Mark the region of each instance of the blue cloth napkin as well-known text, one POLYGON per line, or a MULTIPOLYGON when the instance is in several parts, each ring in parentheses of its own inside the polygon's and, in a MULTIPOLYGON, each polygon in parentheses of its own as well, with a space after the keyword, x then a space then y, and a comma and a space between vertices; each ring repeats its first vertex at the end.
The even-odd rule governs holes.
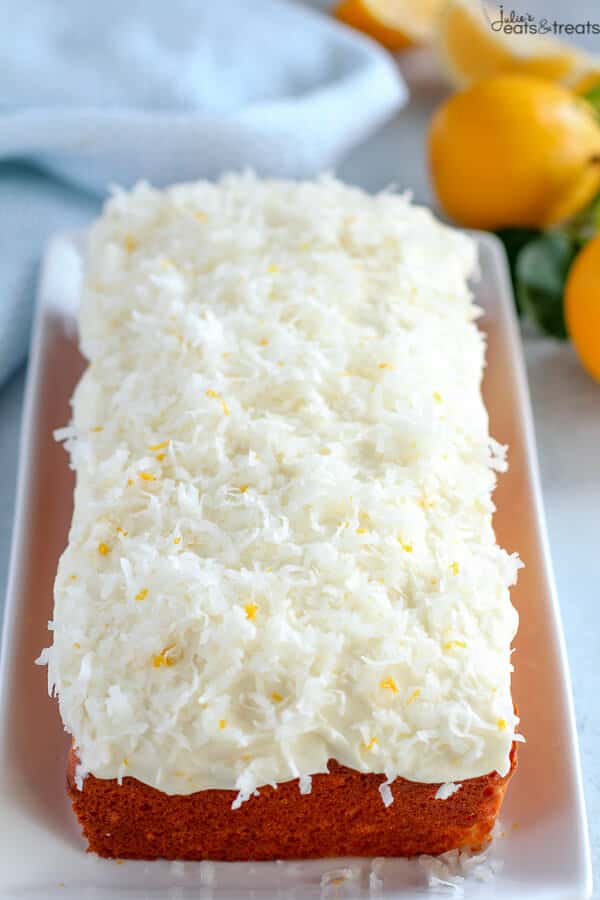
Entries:
POLYGON ((354 145, 393 113, 406 98, 406 89, 391 58, 370 41, 312 10, 281 0, 103 0, 97 4, 73 0, 4 0, 2 20, 11 24, 0 32, 0 385, 25 356, 31 316, 36 264, 47 236, 54 230, 77 226, 95 214, 110 184, 128 186, 142 178, 160 186, 178 180, 215 177, 225 170, 251 168, 262 174, 304 178, 331 167, 354 145))

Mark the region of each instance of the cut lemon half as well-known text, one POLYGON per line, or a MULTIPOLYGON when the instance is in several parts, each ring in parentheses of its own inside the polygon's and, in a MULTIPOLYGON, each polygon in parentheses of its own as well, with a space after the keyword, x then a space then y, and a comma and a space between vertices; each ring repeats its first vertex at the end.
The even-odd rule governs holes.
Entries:
POLYGON ((370 36, 392 51, 396 51, 412 45, 430 42, 435 32, 437 18, 445 0, 367 0, 343 0, 334 8, 334 15, 341 21, 370 36))
POLYGON ((523 25, 507 22, 498 10, 481 0, 447 0, 439 18, 436 44, 441 64, 453 85, 463 87, 480 80, 504 72, 525 74, 570 84, 590 68, 590 58, 580 51, 552 38, 536 33, 519 33, 523 25))

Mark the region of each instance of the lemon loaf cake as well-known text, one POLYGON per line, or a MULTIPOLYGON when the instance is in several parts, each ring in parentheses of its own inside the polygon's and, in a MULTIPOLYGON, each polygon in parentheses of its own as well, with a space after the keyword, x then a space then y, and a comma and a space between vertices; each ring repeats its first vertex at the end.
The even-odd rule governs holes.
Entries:
POLYGON ((56 580, 52 646, 42 654, 72 744, 68 788, 91 849, 107 857, 263 859, 354 854, 403 855, 481 845, 488 838, 513 766, 517 720, 511 697, 511 644, 518 620, 509 595, 520 561, 497 546, 492 524, 495 473, 505 468, 504 450, 491 439, 480 388, 486 350, 468 282, 476 264, 476 244, 400 195, 371 196, 328 177, 310 183, 263 180, 248 174, 157 190, 143 184, 112 197, 89 235, 80 313, 80 344, 89 364, 74 393, 72 425, 62 430, 76 475, 73 521, 56 580))

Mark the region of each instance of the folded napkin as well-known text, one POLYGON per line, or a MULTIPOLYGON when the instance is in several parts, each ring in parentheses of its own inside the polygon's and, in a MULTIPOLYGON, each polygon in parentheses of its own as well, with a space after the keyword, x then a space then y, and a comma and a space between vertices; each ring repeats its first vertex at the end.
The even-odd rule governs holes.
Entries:
POLYGON ((254 168, 258 173, 292 177, 307 177, 334 166, 346 151, 392 114, 406 98, 405 87, 392 60, 370 41, 312 10, 280 0, 138 0, 85 3, 80 0, 4 0, 2 19, 12 25, 0 31, 0 322, 0 384, 25 356, 32 304, 35 262, 50 231, 80 224, 94 214, 110 184, 127 186, 143 178, 161 186, 173 181, 216 176, 227 169, 254 168))

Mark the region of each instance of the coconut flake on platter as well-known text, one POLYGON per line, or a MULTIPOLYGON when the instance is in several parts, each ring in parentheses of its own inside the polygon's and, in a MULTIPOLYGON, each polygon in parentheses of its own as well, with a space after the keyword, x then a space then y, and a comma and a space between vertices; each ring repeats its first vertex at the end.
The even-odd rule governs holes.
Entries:
POLYGON ((458 896, 463 896, 465 891, 466 883, 471 880, 482 882, 491 882, 502 868, 502 861, 492 858, 492 844, 482 851, 476 852, 468 850, 452 850, 437 856, 422 855, 417 858, 417 862, 425 874, 429 888, 436 891, 447 890, 458 896))

